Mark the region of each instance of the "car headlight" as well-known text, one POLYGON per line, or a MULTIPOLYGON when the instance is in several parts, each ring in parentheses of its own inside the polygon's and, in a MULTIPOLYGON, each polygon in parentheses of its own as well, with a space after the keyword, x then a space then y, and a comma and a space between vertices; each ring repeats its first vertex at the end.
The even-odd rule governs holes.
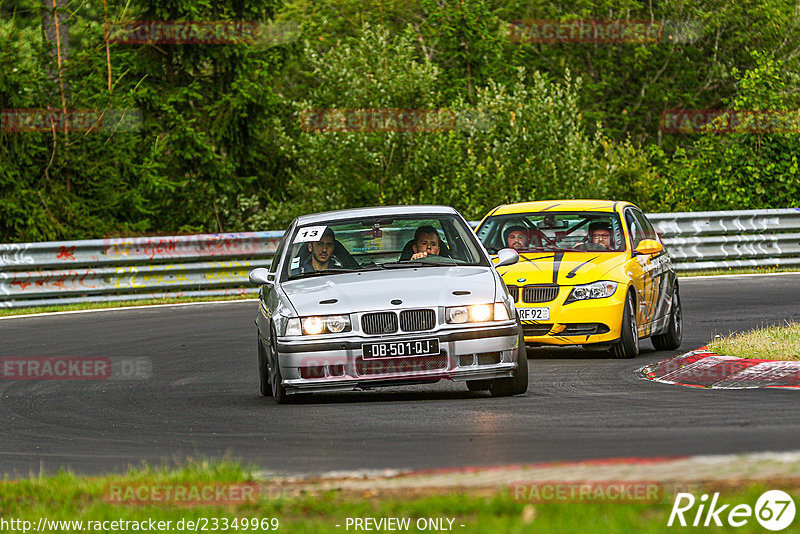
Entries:
POLYGON ((611 281, 601 281, 590 284, 574 286, 564 304, 568 303, 583 300, 605 298, 610 297, 616 290, 618 283, 611 281))
POLYGON ((345 315, 333 315, 329 316, 313 316, 298 318, 292 318, 287 321, 286 336, 313 335, 317 335, 325 333, 337 333, 351 331, 351 325, 349 316, 345 315))
POLYGON ((469 306, 459 306, 446 308, 446 322, 453 324, 461 324, 471 322, 479 322, 500 321, 509 319, 509 313, 504 303, 499 302, 492 304, 477 304, 469 306))
POLYGON ((285 334, 287 336, 298 336, 302 335, 302 331, 301 322, 299 318, 288 318, 285 334))

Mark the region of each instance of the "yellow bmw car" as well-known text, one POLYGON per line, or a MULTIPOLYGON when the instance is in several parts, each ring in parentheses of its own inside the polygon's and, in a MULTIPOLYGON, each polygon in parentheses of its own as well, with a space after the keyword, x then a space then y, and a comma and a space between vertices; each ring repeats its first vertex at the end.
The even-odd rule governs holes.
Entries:
POLYGON ((588 348, 609 348, 615 358, 632 358, 638 355, 640 339, 650 337, 657 350, 672 350, 680 347, 682 335, 682 316, 677 276, 660 239, 642 211, 631 203, 599 200, 555 200, 522 203, 497 207, 484 217, 475 230, 479 239, 491 255, 505 248, 514 248, 520 255, 519 263, 498 268, 513 299, 522 324, 526 345, 582 345, 588 348))

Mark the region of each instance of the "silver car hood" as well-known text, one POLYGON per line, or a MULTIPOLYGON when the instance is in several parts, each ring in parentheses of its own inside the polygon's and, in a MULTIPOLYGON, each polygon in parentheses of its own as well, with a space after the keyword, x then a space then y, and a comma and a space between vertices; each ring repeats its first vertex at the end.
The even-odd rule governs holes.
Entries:
POLYGON ((397 269, 328 275, 282 283, 281 287, 300 316, 336 314, 347 314, 360 311, 461 305, 494 302, 496 289, 494 275, 491 267, 465 266, 461 267, 430 267, 397 269), (401 299, 402 304, 392 304, 391 300, 401 299), (454 296, 453 292, 470 292, 454 296), (320 304, 335 299, 335 303, 320 304))

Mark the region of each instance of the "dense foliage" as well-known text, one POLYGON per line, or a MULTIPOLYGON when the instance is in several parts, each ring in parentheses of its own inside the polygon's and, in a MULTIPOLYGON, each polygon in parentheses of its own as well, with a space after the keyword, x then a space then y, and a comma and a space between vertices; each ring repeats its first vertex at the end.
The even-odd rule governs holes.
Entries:
POLYGON ((797 207, 800 194, 798 133, 664 133, 658 120, 668 108, 798 111, 800 32, 795 4, 782 0, 675 2, 660 4, 604 0, 570 2, 449 0, 279 0, 223 1, 134 0, 124 3, 58 1, 69 25, 68 57, 59 68, 54 46, 42 29, 42 1, 0 0, 0 109, 96 110, 104 115, 103 128, 64 130, 55 126, 37 131, 14 131, 0 126, 0 242, 90 238, 144 232, 164 233, 279 229, 299 213, 376 204, 440 203, 453 205, 473 220, 500 203, 559 197, 607 197, 632 200, 648 211, 797 207), (257 21, 262 27, 257 40, 234 44, 110 44, 106 53, 104 20, 114 23, 136 20, 257 21), (519 43, 510 39, 510 22, 521 19, 653 21, 665 28, 658 42, 578 43, 519 43), (447 124, 432 131, 321 131, 308 125, 308 115, 321 110, 438 110, 447 124), (131 120, 127 127, 114 126, 121 115, 131 120))

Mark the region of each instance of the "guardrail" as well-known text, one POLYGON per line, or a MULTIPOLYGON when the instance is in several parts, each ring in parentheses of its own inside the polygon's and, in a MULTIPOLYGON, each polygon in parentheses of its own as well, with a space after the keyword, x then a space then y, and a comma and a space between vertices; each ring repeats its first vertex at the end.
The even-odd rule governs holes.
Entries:
MULTIPOLYGON (((257 288, 247 287, 247 274, 252 268, 269 265, 283 232, 249 232, 239 233, 102 239, 96 240, 17 244, 0 244, 0 308, 20 308, 100 301, 114 301, 177 297, 257 294, 257 288)), ((748 267, 800 267, 800 209, 654 214, 647 215, 662 238, 678 272, 748 267)))
POLYGON ((0 308, 18 308, 104 301, 134 300, 177 297, 241 295, 258 292, 256 288, 246 287, 248 272, 255 267, 268 266, 284 232, 250 232, 238 233, 124 238, 78 241, 14 244, 0 244, 0 308))
POLYGON ((685 272, 735 268, 800 267, 800 208, 794 209, 779 209, 652 214, 646 215, 662 238, 669 255, 675 265, 676 270, 685 272))

